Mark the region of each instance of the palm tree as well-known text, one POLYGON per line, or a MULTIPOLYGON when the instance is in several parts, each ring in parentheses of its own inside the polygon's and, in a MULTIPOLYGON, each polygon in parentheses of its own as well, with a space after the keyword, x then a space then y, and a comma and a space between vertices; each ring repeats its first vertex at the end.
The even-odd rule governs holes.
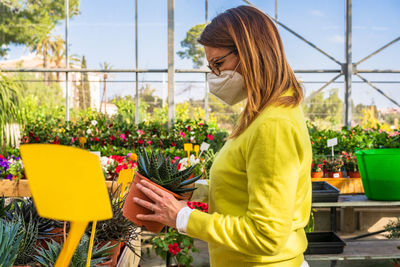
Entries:
MULTIPOLYGON (((108 78, 108 73, 104 72, 106 73, 103 73, 103 85, 104 83, 102 99, 100 105, 100 113, 101 111, 101 103, 104 103, 104 111, 106 115, 106 82, 108 78)), ((100 68, 104 70, 108 70, 112 69, 112 67, 110 63, 106 62, 100 64, 100 68)))
MULTIPOLYGON (((55 64, 57 68, 59 68, 63 67, 62 63, 65 58, 65 42, 60 35, 58 35, 53 38, 53 39, 51 47, 52 48, 52 52, 51 61, 55 64)), ((60 80, 60 74, 58 71, 56 75, 57 82, 61 81, 60 80)))
POLYGON ((6 144, 12 141, 11 130, 11 123, 22 123, 22 117, 20 99, 18 85, 15 83, 8 77, 0 73, 0 129, 0 152, 2 153, 5 149, 6 144))
MULTIPOLYGON (((51 37, 51 33, 49 32, 38 38, 30 45, 30 50, 31 52, 35 52, 43 56, 43 68, 47 68, 48 59, 47 61, 47 59, 52 48, 53 43, 52 42, 51 37)), ((47 84, 48 77, 48 73, 44 73, 45 84, 47 84)))

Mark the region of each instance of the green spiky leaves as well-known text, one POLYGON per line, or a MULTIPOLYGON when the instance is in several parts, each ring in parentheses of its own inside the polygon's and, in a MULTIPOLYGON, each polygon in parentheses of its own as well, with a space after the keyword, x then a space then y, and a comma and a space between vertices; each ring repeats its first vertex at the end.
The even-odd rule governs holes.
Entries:
POLYGON ((165 156, 164 154, 159 151, 157 153, 153 150, 148 154, 142 146, 139 149, 137 164, 139 173, 155 183, 179 195, 183 193, 189 192, 197 189, 193 187, 187 188, 188 185, 192 184, 196 181, 201 178, 201 175, 188 179, 193 173, 195 165, 183 170, 178 170, 179 160, 172 164, 170 158, 165 156))

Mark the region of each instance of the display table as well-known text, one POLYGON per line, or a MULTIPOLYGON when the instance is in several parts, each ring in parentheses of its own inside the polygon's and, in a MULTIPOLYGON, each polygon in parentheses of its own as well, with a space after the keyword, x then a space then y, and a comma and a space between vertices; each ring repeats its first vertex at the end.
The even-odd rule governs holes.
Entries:
MULTIPOLYGON (((331 266, 335 266, 337 260, 353 260, 384 259, 400 259, 400 240, 366 240, 362 241, 358 240, 343 240, 347 243, 342 254, 337 254, 306 255, 306 260, 327 260, 332 261, 331 266)), ((312 203, 312 208, 324 208, 329 207, 331 210, 331 230, 336 233, 336 208, 341 207, 396 207, 400 206, 400 201, 378 201, 370 200, 364 195, 339 195, 338 202, 328 202, 312 203)))
POLYGON ((342 260, 366 260, 377 259, 375 260, 384 259, 400 259, 400 249, 397 247, 400 247, 400 240, 368 240, 362 241, 356 240, 358 241, 345 241, 346 243, 343 253, 339 254, 323 254, 305 255, 306 260, 329 260, 333 261, 342 260))

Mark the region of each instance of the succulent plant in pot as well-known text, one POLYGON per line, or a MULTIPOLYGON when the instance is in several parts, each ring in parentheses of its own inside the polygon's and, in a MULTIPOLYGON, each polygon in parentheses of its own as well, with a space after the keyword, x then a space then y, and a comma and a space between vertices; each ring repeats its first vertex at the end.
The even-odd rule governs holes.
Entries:
POLYGON ((21 226, 19 222, 9 222, 0 218, 0 266, 11 267, 15 261, 18 255, 20 245, 22 241, 23 235, 19 234, 19 230, 21 226))
MULTIPOLYGON (((122 215, 122 206, 125 200, 127 195, 126 195, 121 198, 119 196, 120 190, 119 185, 116 189, 112 186, 109 190, 109 197, 111 201, 111 205, 113 213, 113 217, 110 219, 102 221, 98 221, 97 223, 95 235, 95 243, 100 247, 110 242, 114 247, 109 251, 111 260, 106 266, 116 266, 118 257, 120 253, 120 249, 122 244, 124 244, 133 252, 139 257, 141 256, 136 253, 137 249, 131 245, 131 241, 138 239, 138 229, 136 225, 122 215)), ((87 233, 90 237, 92 231, 92 227, 90 224, 88 227, 87 233)))
POLYGON ((159 233, 164 225, 157 222, 153 222, 143 221, 136 218, 136 214, 151 214, 151 211, 133 202, 133 197, 137 197, 152 202, 152 201, 135 186, 143 179, 174 195, 178 199, 185 200, 185 193, 187 193, 195 190, 195 187, 190 187, 194 182, 201 178, 201 175, 191 178, 196 165, 194 165, 185 169, 178 169, 178 160, 172 165, 170 158, 165 156, 161 151, 156 152, 153 150, 149 155, 142 146, 139 150, 137 163, 138 169, 136 173, 128 195, 124 204, 123 211, 124 216, 135 223, 140 226, 144 226, 149 230, 153 232, 159 233))

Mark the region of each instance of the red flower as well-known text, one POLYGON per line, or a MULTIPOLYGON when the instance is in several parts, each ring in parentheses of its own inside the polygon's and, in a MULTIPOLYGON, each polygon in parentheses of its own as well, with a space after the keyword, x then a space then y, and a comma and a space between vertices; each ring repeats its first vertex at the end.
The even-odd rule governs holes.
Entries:
POLYGON ((140 139, 139 141, 138 139, 138 144, 142 145, 144 142, 144 141, 140 139))
POLYGON ((213 135, 208 134, 207 137, 211 142, 213 139, 213 135))
POLYGON ((97 143, 98 142, 101 140, 97 137, 94 137, 94 139, 97 143))
POLYGON ((172 141, 171 146, 175 147, 177 145, 173 142, 172 141))
POLYGON ((34 136, 34 133, 33 132, 29 132, 29 136, 32 137, 34 136))
POLYGON ((186 130, 190 132, 191 131, 191 127, 189 125, 187 128, 188 129, 186 130))
POLYGON ((177 253, 180 252, 180 249, 177 243, 173 243, 175 244, 169 244, 168 247, 170 253, 172 253, 175 257, 177 253))
POLYGON ((108 127, 111 128, 113 126, 112 122, 111 125, 110 123, 108 127))
POLYGON ((57 136, 56 136, 53 141, 52 143, 55 144, 60 144, 60 143, 57 136))
POLYGON ((37 136, 35 139, 36 142, 39 142, 40 140, 39 136, 38 138, 37 136))
POLYGON ((116 139, 115 138, 112 134, 112 136, 110 136, 110 140, 112 141, 116 139))

